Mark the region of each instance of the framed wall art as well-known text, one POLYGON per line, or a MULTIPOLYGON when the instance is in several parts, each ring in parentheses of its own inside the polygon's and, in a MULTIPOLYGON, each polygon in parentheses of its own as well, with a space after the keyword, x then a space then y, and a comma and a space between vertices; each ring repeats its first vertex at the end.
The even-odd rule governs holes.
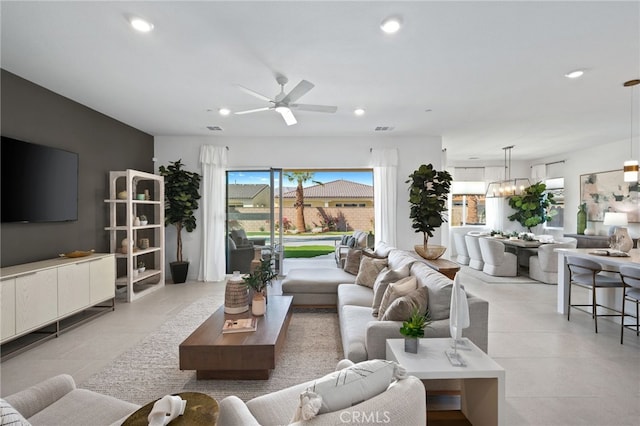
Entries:
POLYGON ((640 222, 639 188, 638 183, 634 183, 624 182, 622 170, 614 170, 612 171, 600 172, 582 175, 580 177, 581 203, 586 203, 587 207, 587 219, 590 221, 603 221, 605 212, 623 212, 627 213, 629 222, 640 222))

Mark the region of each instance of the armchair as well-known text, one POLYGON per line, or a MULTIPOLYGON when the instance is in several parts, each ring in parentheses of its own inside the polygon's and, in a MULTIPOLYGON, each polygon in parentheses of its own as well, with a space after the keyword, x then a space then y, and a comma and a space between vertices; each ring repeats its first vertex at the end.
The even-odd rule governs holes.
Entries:
POLYGON ((243 274, 250 273, 251 271, 251 263, 255 255, 255 249, 253 245, 247 245, 240 247, 236 245, 233 239, 229 236, 227 247, 227 273, 231 273, 234 271, 238 271, 243 274))
MULTIPOLYGON (((362 423, 362 419, 365 415, 373 418, 367 424, 381 422, 401 426, 426 425, 426 398, 425 389, 421 381, 412 375, 406 378, 397 381, 388 387, 386 391, 351 407, 337 411, 320 414, 310 420, 291 423, 293 417, 300 400, 300 395, 312 382, 308 382, 297 385, 255 398, 245 403, 236 396, 229 396, 219 401, 219 409, 218 426, 280 425, 334 425, 350 423, 362 423)), ((337 370, 353 365, 349 360, 343 360, 338 363, 337 370)))
POLYGON ((517 256, 512 253, 505 252, 505 245, 500 241, 490 238, 479 238, 479 243, 482 256, 484 263, 483 272, 495 276, 517 276, 517 256))
POLYGON ((553 251, 558 248, 577 248, 577 239, 569 237, 564 238, 558 238, 556 243, 544 244, 539 247, 537 255, 529 257, 529 277, 541 282, 549 284, 557 284, 558 280, 558 254, 553 251))
POLYGON ((250 246, 258 245, 265 246, 266 238, 254 238, 250 239, 248 238, 244 229, 235 229, 230 231, 230 236, 236 245, 236 247, 240 248, 250 246))
POLYGON ((335 252, 335 256, 336 262, 339 267, 343 267, 346 256, 350 248, 359 248, 363 249, 367 247, 367 240, 368 236, 367 232, 357 230, 353 232, 353 235, 349 236, 345 235, 342 240, 340 244, 336 247, 335 252))

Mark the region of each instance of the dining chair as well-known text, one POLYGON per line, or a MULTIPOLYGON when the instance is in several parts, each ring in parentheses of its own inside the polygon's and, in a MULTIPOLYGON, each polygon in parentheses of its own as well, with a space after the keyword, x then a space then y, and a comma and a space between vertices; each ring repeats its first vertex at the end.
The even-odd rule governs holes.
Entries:
POLYGON ((636 331, 636 336, 640 335, 640 318, 639 314, 640 296, 640 266, 624 265, 619 269, 622 280, 625 286, 622 303, 621 336, 620 343, 623 344, 624 330, 626 328, 636 331), (625 314, 625 305, 627 301, 634 303, 636 308, 635 317, 630 314, 625 314), (636 319, 635 324, 625 325, 624 319, 626 315, 636 319))
POLYGON ((469 267, 478 270, 483 270, 484 264, 483 258, 481 252, 479 242, 480 236, 470 233, 465 236, 466 247, 467 245, 467 251, 470 259, 469 263, 469 267))
POLYGON ((577 239, 569 237, 556 239, 554 243, 543 244, 538 247, 536 255, 529 257, 529 277, 535 280, 548 284, 557 284, 558 276, 558 254, 554 251, 559 248, 570 248, 575 249, 577 246, 577 239))
POLYGON ((590 314, 594 320, 595 332, 598 333, 597 321, 598 317, 608 317, 621 316, 621 311, 614 308, 602 305, 597 303, 597 288, 623 288, 624 285, 620 277, 613 277, 602 274, 602 266, 598 263, 591 260, 575 256, 566 256, 569 273, 569 277, 570 283, 569 287, 568 300, 567 319, 570 320, 571 308, 590 314), (572 285, 575 285, 590 290, 592 294, 591 304, 571 304, 572 285), (611 314, 598 314, 598 307, 615 313, 611 314), (591 312, 586 308, 591 306, 591 312))
POLYGON ((516 255, 509 252, 505 252, 505 244, 498 240, 491 238, 479 238, 479 243, 482 256, 484 262, 483 271, 485 273, 494 276, 517 276, 518 269, 517 264, 518 260, 516 255))
POLYGON ((465 239, 465 234, 458 232, 454 232, 453 237, 455 248, 457 255, 455 261, 462 265, 469 265, 470 259, 465 239))

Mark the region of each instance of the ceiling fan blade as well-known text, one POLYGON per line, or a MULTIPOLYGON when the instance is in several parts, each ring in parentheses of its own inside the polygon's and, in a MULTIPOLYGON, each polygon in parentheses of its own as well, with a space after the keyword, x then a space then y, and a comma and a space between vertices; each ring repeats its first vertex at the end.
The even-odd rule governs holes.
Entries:
POLYGON ((309 91, 314 87, 314 84, 306 80, 302 80, 298 85, 293 88, 281 101, 283 103, 287 103, 296 101, 298 99, 309 91))
POLYGON ((288 126, 290 126, 296 124, 297 122, 296 118, 288 107, 278 107, 274 109, 282 116, 282 117, 287 125, 288 126))
POLYGON ((264 108, 260 108, 242 111, 235 112, 234 114, 239 115, 247 114, 252 113, 270 110, 274 108, 272 107, 262 107, 264 108))
POLYGON ((242 90, 242 91, 259 99, 266 101, 272 101, 272 99, 265 96, 252 90, 240 85, 237 86, 242 90))
POLYGON ((289 104, 289 107, 295 109, 306 111, 320 112, 331 113, 335 113, 337 110, 337 106, 316 105, 310 104, 289 104))

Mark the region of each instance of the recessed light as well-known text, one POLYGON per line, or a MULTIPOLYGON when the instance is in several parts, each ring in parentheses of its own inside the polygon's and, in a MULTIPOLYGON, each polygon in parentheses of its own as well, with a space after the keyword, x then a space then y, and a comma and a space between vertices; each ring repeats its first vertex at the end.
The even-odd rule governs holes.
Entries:
POLYGON ((227 108, 223 107, 218 110, 219 114, 223 116, 228 116, 231 112, 231 110, 227 108))
POLYGON ((139 18, 135 17, 137 18, 132 18, 130 21, 131 26, 135 29, 140 32, 149 32, 154 28, 153 24, 143 19, 139 18))
POLYGON ((393 34, 399 31, 402 25, 402 18, 398 16, 390 16, 382 21, 381 28, 385 33, 389 34, 393 34))
POLYGON ((357 116, 361 116, 365 115, 366 112, 365 109, 361 108, 358 108, 354 110, 354 114, 357 116))
POLYGON ((569 72, 564 75, 567 78, 574 79, 583 76, 584 72, 584 70, 576 70, 569 72))

